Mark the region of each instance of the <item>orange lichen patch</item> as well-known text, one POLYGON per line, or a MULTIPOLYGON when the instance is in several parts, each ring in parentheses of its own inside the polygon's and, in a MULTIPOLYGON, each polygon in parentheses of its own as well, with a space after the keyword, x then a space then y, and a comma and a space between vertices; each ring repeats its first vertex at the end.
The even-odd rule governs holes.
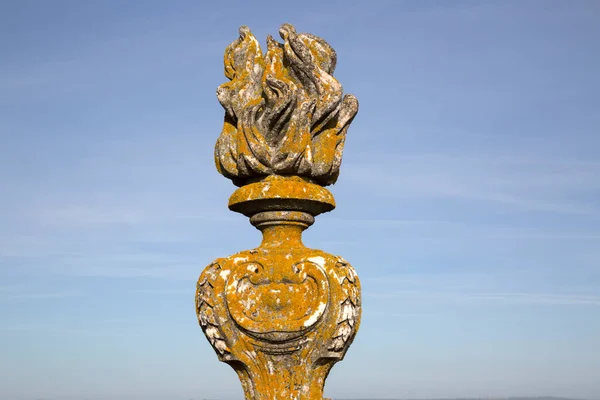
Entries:
POLYGON ((264 268, 265 262, 272 263, 273 258, 259 263, 252 261, 240 264, 234 271, 230 279, 232 287, 226 290, 227 301, 232 318, 243 328, 257 335, 273 336, 277 338, 284 337, 288 339, 299 336, 317 322, 323 314, 328 299, 329 289, 327 278, 323 271, 313 263, 309 262, 294 263, 291 268, 264 268))
POLYGON ((322 400, 325 379, 333 365, 343 358, 359 327, 361 310, 360 283, 352 267, 343 259, 318 250, 306 248, 300 240, 301 227, 283 224, 263 229, 264 241, 258 248, 241 252, 229 257, 217 260, 204 271, 198 282, 196 305, 201 326, 222 361, 229 363, 237 372, 242 382, 247 400, 322 400))
POLYGON ((330 191, 319 185, 311 183, 299 177, 287 177, 272 175, 261 181, 243 186, 235 191, 229 199, 229 209, 239 212, 249 216, 259 211, 276 210, 305 211, 314 216, 335 208, 335 200, 330 191))
POLYGON ((263 56, 257 41, 247 27, 240 28, 240 37, 229 46, 225 53, 225 75, 231 80, 218 88, 217 96, 226 112, 223 129, 215 147, 215 162, 218 171, 239 186, 246 184, 269 175, 295 175, 305 177, 323 186, 334 183, 338 176, 347 129, 358 111, 358 101, 353 95, 343 95, 342 85, 333 77, 337 56, 333 48, 322 39, 311 34, 297 33, 292 25, 284 24, 279 31, 284 43, 277 43, 270 35, 267 39, 267 53, 263 56))

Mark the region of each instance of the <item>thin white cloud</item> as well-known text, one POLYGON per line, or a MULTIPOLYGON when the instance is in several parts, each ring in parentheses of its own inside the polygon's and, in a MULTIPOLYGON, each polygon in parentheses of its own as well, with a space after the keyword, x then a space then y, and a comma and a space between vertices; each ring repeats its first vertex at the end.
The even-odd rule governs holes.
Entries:
POLYGON ((63 292, 51 292, 29 293, 14 293, 0 296, 0 299, 17 300, 30 300, 46 299, 44 300, 53 299, 57 299, 74 297, 78 297, 84 295, 80 292, 68 291, 63 292))
POLYGON ((519 305, 523 304, 550 305, 579 305, 600 306, 600 296, 585 295, 534 293, 509 293, 445 292, 415 291, 393 291, 395 292, 365 293, 364 296, 391 298, 402 297, 444 301, 454 301, 458 302, 467 301, 488 302, 504 304, 512 304, 519 305))
POLYGON ((123 224, 131 226, 152 223, 158 223, 205 222, 226 222, 235 221, 236 217, 228 215, 225 210, 221 212, 192 215, 178 213, 178 210, 165 210, 161 213, 151 213, 142 207, 126 209, 113 209, 109 207, 93 207, 84 204, 82 205, 76 205, 44 209, 39 211, 37 218, 40 223, 64 226, 72 225, 90 228, 97 225, 123 224))
POLYGON ((366 225, 375 225, 379 226, 384 225, 389 225, 393 226, 397 225, 401 226, 406 225, 432 225, 447 224, 452 223, 451 221, 439 220, 421 220, 399 219, 389 218, 391 219, 369 219, 353 218, 349 218, 329 217, 328 215, 327 220, 335 223, 350 224, 354 224, 363 226, 366 225))
POLYGON ((53 291, 41 290, 30 285, 22 284, 14 284, 12 285, 7 285, 0 287, 0 301, 39 300, 44 300, 59 299, 84 296, 84 295, 81 291, 71 290, 53 291))
POLYGON ((226 44, 222 39, 216 40, 193 37, 183 32, 174 34, 173 31, 149 31, 127 37, 121 36, 86 42, 84 46, 62 53, 54 53, 53 57, 34 64, 9 69, 5 67, 0 74, 0 102, 14 102, 75 96, 92 92, 97 94, 118 84, 127 85, 142 78, 147 83, 150 78, 160 76, 165 83, 172 76, 169 72, 183 65, 192 64, 201 69, 207 52, 213 52, 216 56, 226 44))
POLYGON ((600 195, 600 182, 597 178, 600 174, 600 163, 594 162, 537 160, 518 158, 474 158, 467 155, 453 156, 438 154, 422 154, 418 155, 402 155, 395 157, 392 164, 381 160, 379 156, 361 164, 345 164, 344 178, 352 182, 353 187, 363 187, 379 197, 413 199, 424 198, 444 198, 468 201, 495 203, 522 210, 599 216, 600 212, 597 204, 586 199, 585 195, 600 195))
POLYGON ((189 297, 193 292, 193 289, 147 289, 145 290, 136 290, 135 292, 137 293, 155 295, 165 295, 169 296, 171 295, 178 296, 180 295, 189 297))
POLYGON ((103 330, 93 330, 81 328, 73 328, 65 327, 55 328, 51 326, 43 325, 39 325, 15 324, 17 325, 0 326, 0 332, 28 332, 38 334, 47 334, 61 336, 71 336, 76 335, 108 337, 129 338, 133 338, 141 336, 141 333, 131 332, 118 332, 103 330))

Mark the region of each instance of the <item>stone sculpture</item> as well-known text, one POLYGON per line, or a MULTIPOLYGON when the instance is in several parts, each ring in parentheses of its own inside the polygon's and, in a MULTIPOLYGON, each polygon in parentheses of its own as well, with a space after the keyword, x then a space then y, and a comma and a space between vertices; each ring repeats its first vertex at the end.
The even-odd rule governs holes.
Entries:
POLYGON ((283 44, 267 37, 267 52, 263 55, 258 42, 247 27, 240 27, 240 37, 225 50, 225 75, 230 81, 218 87, 217 96, 225 111, 224 126, 215 148, 215 160, 218 171, 239 187, 229 199, 229 208, 250 217, 250 223, 262 232, 263 240, 259 247, 216 260, 203 271, 197 283, 196 308, 200 326, 220 359, 232 366, 239 376, 247 400, 271 400, 275 399, 322 400, 325 380, 332 366, 343 358, 358 329, 361 312, 360 284, 354 269, 343 258, 305 247, 301 240, 301 232, 313 224, 315 216, 335 208, 333 195, 323 187, 334 183, 338 177, 346 133, 359 108, 355 96, 342 94, 342 85, 332 76, 336 63, 336 52, 322 38, 309 34, 298 34, 292 25, 284 24, 279 31, 283 44))

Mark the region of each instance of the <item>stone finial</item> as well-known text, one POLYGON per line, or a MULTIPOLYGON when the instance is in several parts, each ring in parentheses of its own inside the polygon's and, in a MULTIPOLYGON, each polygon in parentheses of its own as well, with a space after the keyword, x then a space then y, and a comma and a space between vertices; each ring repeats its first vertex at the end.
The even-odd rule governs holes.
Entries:
POLYGON ((228 47, 225 54, 225 74, 231 81, 219 87, 217 95, 226 112, 224 127, 216 145, 215 157, 218 170, 240 187, 229 198, 229 208, 250 217, 250 223, 262 232, 263 242, 256 248, 215 260, 201 274, 197 284, 196 307, 199 324, 220 360, 232 366, 239 376, 247 400, 321 400, 326 377, 334 364, 343 358, 359 327, 361 311, 360 283, 352 266, 341 257, 305 247, 301 239, 302 232, 314 223, 314 216, 335 209, 334 197, 324 186, 334 183, 338 175, 346 131, 358 108, 357 100, 351 95, 342 96, 342 87, 332 76, 336 61, 336 53, 324 40, 309 34, 297 34, 293 26, 285 23, 279 31, 285 43, 281 44, 268 37, 268 52, 263 56, 257 41, 246 27, 240 28, 240 38, 228 47))
POLYGON ((328 185, 335 182, 339 173, 346 132, 358 109, 357 99, 351 94, 343 95, 342 86, 332 75, 336 65, 337 57, 333 48, 321 38, 310 34, 297 34, 293 25, 284 24, 279 31, 284 43, 278 43, 270 35, 267 39, 267 53, 263 55, 259 43, 246 26, 239 28, 240 37, 226 48, 224 60, 225 76, 231 80, 217 89, 217 96, 225 111, 224 125, 215 149, 215 160, 218 171, 239 186, 269 175, 290 175, 301 176, 321 185, 328 185))

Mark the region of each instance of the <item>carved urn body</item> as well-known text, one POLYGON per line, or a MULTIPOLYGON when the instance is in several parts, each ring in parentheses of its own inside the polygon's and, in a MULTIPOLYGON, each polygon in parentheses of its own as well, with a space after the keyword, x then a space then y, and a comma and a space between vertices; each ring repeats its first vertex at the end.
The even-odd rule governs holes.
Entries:
POLYGON ((335 62, 335 52, 321 38, 306 34, 296 34, 292 25, 284 25, 280 32, 286 43, 280 44, 269 38, 269 50, 263 58, 255 39, 246 27, 240 29, 240 38, 227 49, 225 56, 226 75, 232 80, 219 88, 218 96, 226 111, 224 128, 215 150, 217 169, 240 187, 229 199, 229 208, 250 217, 250 222, 262 232, 263 240, 259 247, 215 260, 201 274, 197 284, 196 307, 200 326, 220 359, 233 367, 240 378, 247 400, 287 399, 322 400, 325 379, 334 363, 342 359, 358 329, 361 311, 360 286, 356 272, 343 258, 303 246, 301 233, 314 222, 314 217, 335 207, 333 196, 323 185, 333 183, 337 178, 346 131, 357 110, 357 100, 350 95, 342 96, 341 87, 331 75, 335 62))

